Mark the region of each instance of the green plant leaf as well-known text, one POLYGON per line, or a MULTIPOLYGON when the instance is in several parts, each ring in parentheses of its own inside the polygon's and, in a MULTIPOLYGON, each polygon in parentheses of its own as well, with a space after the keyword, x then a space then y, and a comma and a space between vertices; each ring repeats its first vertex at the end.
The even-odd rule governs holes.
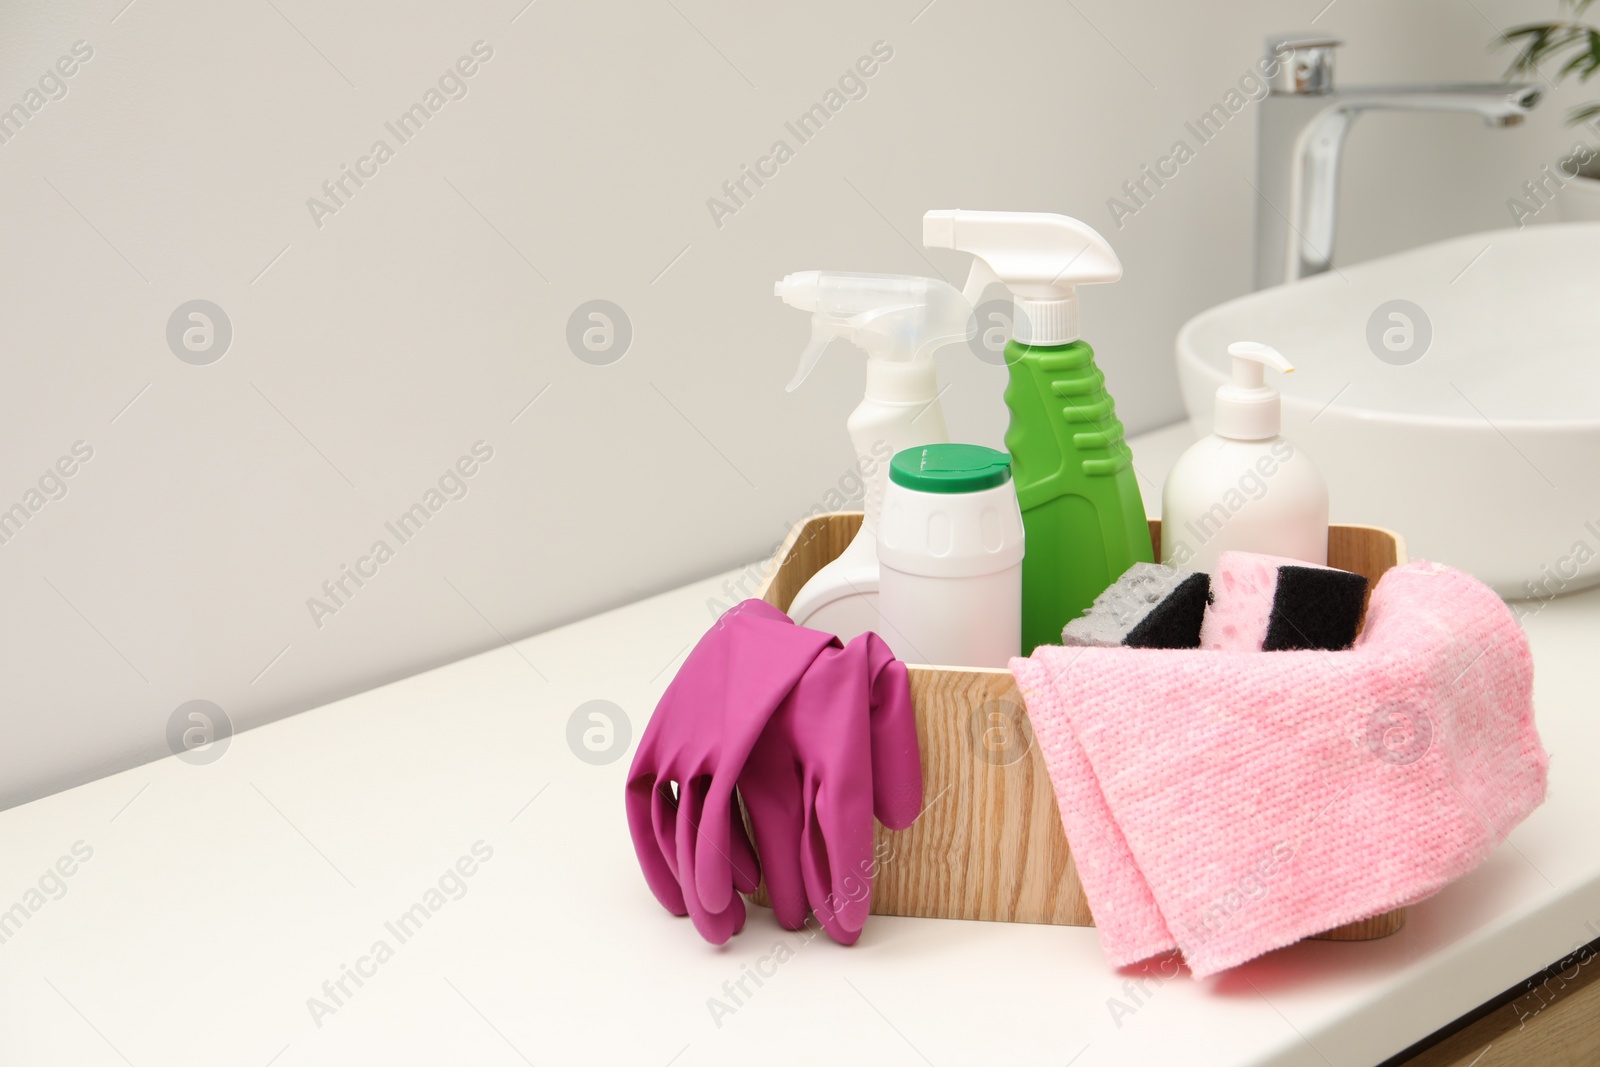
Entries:
POLYGON ((1549 56, 1553 49, 1552 40, 1561 27, 1555 24, 1531 24, 1512 28, 1505 33, 1499 43, 1500 47, 1516 45, 1519 49, 1508 71, 1508 75, 1535 71, 1543 60, 1549 56))
MULTIPOLYGON (((1580 82, 1586 82, 1600 70, 1600 28, 1575 21, 1552 21, 1520 25, 1507 30, 1493 46, 1498 48, 1515 47, 1517 51, 1506 73, 1506 77, 1538 73, 1546 61, 1565 58, 1554 79, 1559 82, 1575 75, 1580 82)), ((1577 107, 1566 117, 1570 125, 1586 122, 1600 115, 1600 102, 1577 107)), ((1570 10, 1573 20, 1581 18, 1597 0, 1561 0, 1562 10, 1570 10)))
MULTIPOLYGON (((1574 75, 1585 82, 1600 69, 1600 29, 1580 23, 1568 22, 1550 22, 1521 25, 1506 31, 1499 43, 1499 47, 1514 46, 1518 49, 1505 76, 1538 73, 1545 62, 1566 57, 1556 75, 1558 81, 1574 75)), ((1596 0, 1570 0, 1577 14, 1596 0)))

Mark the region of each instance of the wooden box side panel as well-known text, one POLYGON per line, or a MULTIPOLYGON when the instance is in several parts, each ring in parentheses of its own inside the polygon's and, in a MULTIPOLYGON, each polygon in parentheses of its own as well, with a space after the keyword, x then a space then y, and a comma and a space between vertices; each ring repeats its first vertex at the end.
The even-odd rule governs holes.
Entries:
POLYGON ((770 567, 767 577, 757 592, 757 597, 786 613, 799 590, 816 572, 843 552, 861 526, 865 515, 859 512, 837 512, 811 517, 796 525, 789 534, 775 556, 775 566, 770 567))
POLYGON ((873 912, 882 914, 1078 925, 1093 923, 1063 830, 1056 799, 1041 751, 1035 744, 1021 696, 1008 670, 959 671, 914 667, 909 670, 923 764, 925 811, 909 829, 897 832, 877 827, 880 863, 873 893, 873 912))

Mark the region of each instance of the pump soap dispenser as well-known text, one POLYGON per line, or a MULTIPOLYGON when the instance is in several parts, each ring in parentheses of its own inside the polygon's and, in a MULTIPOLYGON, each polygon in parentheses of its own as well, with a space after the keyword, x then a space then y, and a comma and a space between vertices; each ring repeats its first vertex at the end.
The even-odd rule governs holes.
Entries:
POLYGON ((1153 553, 1145 513, 1124 433, 1090 346, 1079 337, 1077 286, 1119 280, 1122 265, 1102 235, 1080 220, 1049 213, 937 210, 924 215, 924 246, 962 250, 976 255, 964 295, 973 303, 991 280, 1003 281, 1015 298, 1013 334, 1004 351, 1010 380, 1003 396, 1011 415, 1004 443, 1010 452, 1024 527, 1022 654, 1027 656, 1040 644, 1059 644, 1065 623, 1078 617, 1135 562, 1151 562, 1153 553))
POLYGON ((814 313, 811 338, 788 390, 793 391, 806 379, 831 340, 840 337, 864 349, 868 356, 865 396, 846 422, 864 487, 864 522, 846 550, 814 575, 795 595, 788 612, 796 624, 836 634, 843 642, 878 627, 879 566, 876 535, 892 456, 906 449, 948 441, 932 356, 941 347, 967 338, 972 310, 960 292, 940 280, 914 276, 808 271, 791 274, 775 285, 775 294, 793 307, 814 313))
POLYGON ((1163 488, 1162 562, 1187 570, 1210 571, 1222 551, 1249 551, 1326 565, 1329 505, 1327 486, 1311 461, 1281 435, 1281 400, 1279 392, 1265 383, 1265 367, 1289 374, 1295 368, 1275 348, 1243 340, 1229 345, 1233 380, 1216 391, 1213 433, 1192 446, 1175 463, 1163 488))

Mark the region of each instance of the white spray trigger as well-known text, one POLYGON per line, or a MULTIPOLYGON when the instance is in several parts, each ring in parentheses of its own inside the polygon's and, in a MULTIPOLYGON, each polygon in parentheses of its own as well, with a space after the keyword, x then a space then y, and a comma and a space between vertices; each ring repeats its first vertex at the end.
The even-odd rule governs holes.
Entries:
POLYGON ((807 271, 788 274, 774 286, 774 293, 790 306, 812 313, 811 337, 787 390, 793 392, 809 376, 832 338, 839 337, 865 350, 869 360, 868 393, 877 389, 895 393, 920 390, 926 382, 933 382, 933 354, 938 348, 967 338, 972 310, 959 292, 941 280, 912 276, 859 274, 836 272, 807 271))
POLYGON ((793 392, 803 383, 818 363, 823 353, 834 336, 834 332, 826 321, 819 317, 813 319, 810 340, 801 355, 796 373, 786 386, 786 392, 793 392))
POLYGON ((923 241, 927 248, 950 248, 968 252, 984 265, 984 274, 978 275, 976 261, 964 294, 971 303, 992 280, 1001 282, 1011 291, 1016 307, 1011 338, 1026 345, 1059 346, 1080 339, 1077 288, 1082 285, 1113 282, 1121 278, 1122 267, 1113 249, 1099 233, 1082 221, 1058 214, 937 209, 924 214, 923 241))
POLYGON ((982 301, 983 295, 992 286, 1005 284, 983 258, 973 257, 967 280, 962 290, 962 295, 969 305, 976 309, 982 301))

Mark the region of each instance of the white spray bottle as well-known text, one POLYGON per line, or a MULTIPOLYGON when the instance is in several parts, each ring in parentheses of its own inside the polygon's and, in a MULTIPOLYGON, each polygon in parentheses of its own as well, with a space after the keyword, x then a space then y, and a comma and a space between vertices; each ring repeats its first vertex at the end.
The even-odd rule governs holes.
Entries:
POLYGON ((864 486, 864 523, 846 550, 814 575, 795 595, 788 612, 797 624, 832 633, 845 641, 878 627, 879 567, 876 550, 876 534, 892 455, 905 449, 949 440, 940 405, 933 355, 939 347, 968 338, 972 309, 960 292, 941 280, 908 276, 811 271, 790 274, 775 285, 775 294, 793 307, 813 313, 812 334, 788 391, 793 391, 805 380, 832 339, 843 338, 867 351, 866 395, 846 422, 864 486))

